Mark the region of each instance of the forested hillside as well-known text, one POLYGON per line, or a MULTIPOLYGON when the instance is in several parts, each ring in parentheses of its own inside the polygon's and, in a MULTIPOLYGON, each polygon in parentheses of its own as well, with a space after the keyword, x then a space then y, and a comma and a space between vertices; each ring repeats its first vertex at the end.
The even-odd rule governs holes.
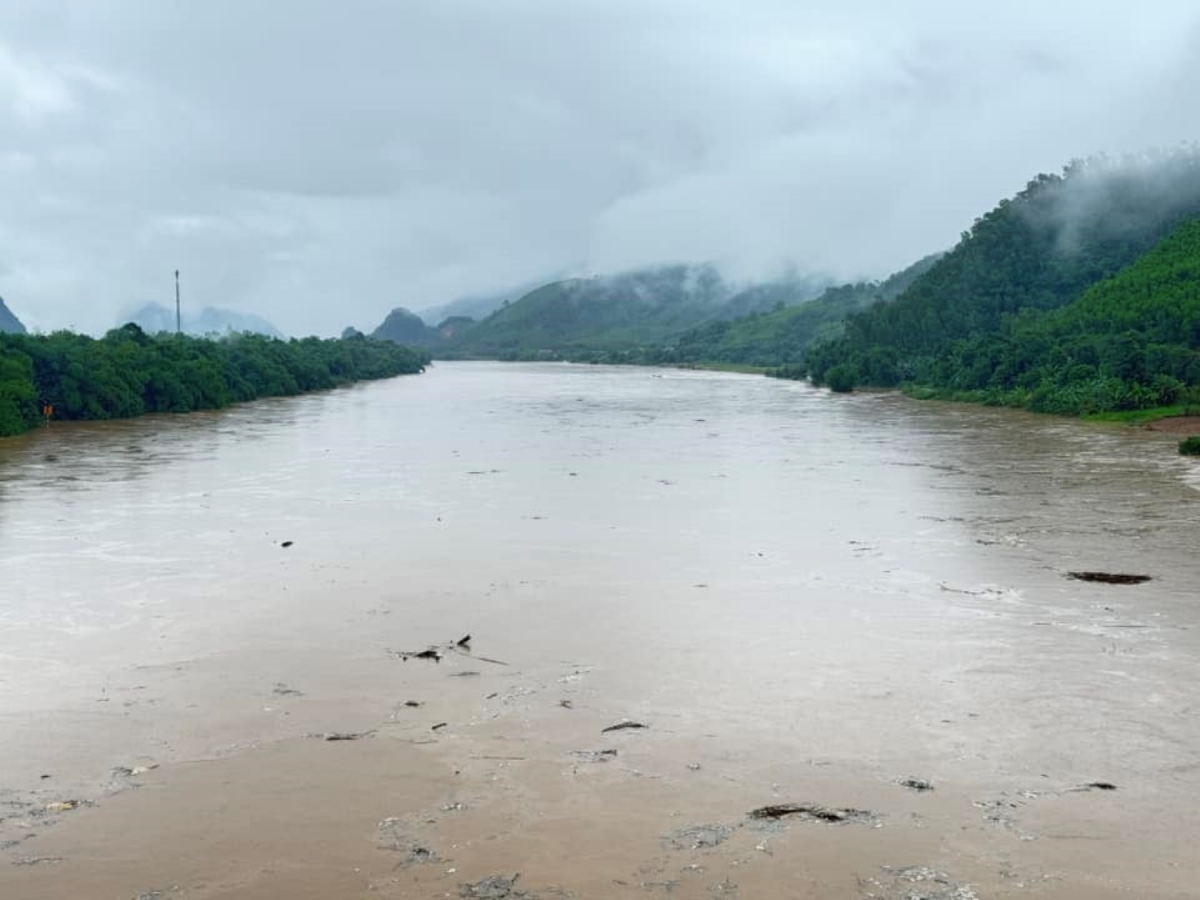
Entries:
POLYGON ((356 338, 341 340, 308 339, 283 341, 245 333, 212 340, 176 335, 150 336, 131 323, 98 339, 63 331, 46 336, 0 335, 0 436, 18 434, 40 423, 42 404, 53 405, 55 419, 107 419, 132 417, 151 412, 176 412, 220 408, 235 402, 321 390, 356 381, 420 372, 428 361, 426 354, 387 342, 356 338))
POLYGON ((881 282, 863 282, 828 288, 816 299, 733 320, 715 321, 687 332, 679 338, 673 349, 672 361, 687 363, 723 363, 767 367, 776 367, 799 363, 808 347, 816 341, 836 338, 841 333, 845 317, 874 303, 891 301, 932 267, 939 257, 934 254, 881 282))
POLYGON ((497 310, 505 303, 511 303, 546 283, 552 280, 560 280, 562 275, 555 276, 527 282, 504 290, 463 296, 446 303, 418 309, 417 313, 427 325, 435 328, 448 319, 463 319, 482 320, 497 310))
POLYGON ((530 359, 547 354, 572 358, 584 354, 629 349, 670 340, 701 321, 719 315, 720 308, 734 294, 714 268, 680 265, 585 279, 571 279, 542 286, 457 334, 437 355, 477 356, 504 359, 530 359))
POLYGON ((730 321, 791 307, 811 301, 817 298, 826 290, 835 286, 835 280, 825 277, 793 275, 755 284, 736 293, 724 303, 719 311, 719 320, 730 321))
MULTIPOLYGON (((903 383, 944 387, 952 380, 947 358, 960 358, 966 347, 991 336, 1012 336, 1017 318, 1065 307, 1091 286, 1120 272, 1187 220, 1200 215, 1200 153, 1190 149, 1115 162, 1103 159, 1072 163, 1061 176, 1042 175, 979 220, 954 249, 892 303, 877 305, 848 319, 843 337, 811 349, 805 366, 815 381, 835 383, 844 389, 859 384, 889 386, 903 383)), ((971 384, 994 378, 986 363, 972 358, 971 384)), ((995 376, 998 388, 1007 378, 1002 372, 995 376)))
POLYGON ((1092 286, 1082 297, 1060 310, 1017 316, 997 333, 981 335, 955 344, 951 352, 931 368, 928 383, 960 397, 1029 408, 1038 411, 1073 414, 1163 407, 1200 400, 1200 219, 1188 222, 1120 274, 1092 286))

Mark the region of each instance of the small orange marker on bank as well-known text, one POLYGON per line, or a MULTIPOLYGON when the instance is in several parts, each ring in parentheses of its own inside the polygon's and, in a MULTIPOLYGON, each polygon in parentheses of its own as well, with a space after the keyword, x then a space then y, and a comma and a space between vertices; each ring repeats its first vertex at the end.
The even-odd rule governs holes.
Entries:
POLYGON ((53 417, 54 407, 49 404, 43 404, 42 410, 45 422, 45 424, 49 424, 50 419, 53 417))

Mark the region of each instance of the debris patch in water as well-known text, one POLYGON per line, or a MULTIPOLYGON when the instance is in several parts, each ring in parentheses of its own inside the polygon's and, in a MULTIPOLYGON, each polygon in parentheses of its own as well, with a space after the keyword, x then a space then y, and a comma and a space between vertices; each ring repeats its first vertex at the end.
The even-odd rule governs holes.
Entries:
POLYGON ((1139 574, 1128 574, 1091 571, 1072 571, 1067 573, 1069 578, 1080 581, 1121 585, 1132 585, 1141 584, 1152 580, 1152 576, 1139 574))
POLYGON ((860 823, 867 822, 873 823, 877 821, 877 815, 871 811, 851 808, 830 808, 815 804, 799 803, 787 803, 765 806, 753 810, 747 815, 754 820, 776 820, 790 818, 834 824, 860 823))
POLYGON ((700 850, 714 848, 725 842, 734 832, 734 827, 726 824, 706 824, 679 829, 664 835, 663 840, 666 845, 678 850, 700 850))

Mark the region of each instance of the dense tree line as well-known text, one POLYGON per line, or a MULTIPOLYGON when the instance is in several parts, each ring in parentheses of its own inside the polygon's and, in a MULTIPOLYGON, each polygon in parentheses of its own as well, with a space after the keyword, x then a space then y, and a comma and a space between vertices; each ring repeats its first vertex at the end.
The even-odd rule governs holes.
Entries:
MULTIPOLYGON (((1092 286, 1119 273, 1184 223, 1200 215, 1200 153, 1191 148, 1134 160, 1092 160, 1073 163, 1060 176, 1040 175, 1019 194, 978 220, 957 246, 894 302, 878 304, 847 319, 843 336, 810 349, 803 366, 790 371, 845 390, 857 385, 922 385, 945 391, 984 391, 989 399, 1057 410, 1126 408, 1154 403, 1173 393, 1156 374, 1190 385, 1184 345, 1176 343, 1165 361, 1161 344, 1139 336, 1141 312, 1122 318, 1131 335, 1093 342, 1094 352, 1082 349, 1091 340, 1080 335, 1077 357, 1047 345, 1045 329, 1067 328, 1066 320, 1046 316, 1080 298, 1092 286), (1089 398, 1053 400, 1034 370, 1047 361, 1055 370, 1068 359, 1093 369, 1076 369, 1072 383, 1092 382, 1089 398), (1119 342, 1139 364, 1121 367, 1109 356, 1119 342)), ((1092 329, 1114 311, 1111 305, 1085 325, 1092 329)))
MULTIPOLYGON (((812 341, 839 335, 844 317, 881 299, 891 300, 934 264, 934 255, 885 280, 832 286, 824 279, 795 276, 763 283, 733 294, 723 288, 715 271, 678 266, 583 281, 556 282, 533 291, 478 324, 466 319, 448 319, 438 329, 446 339, 430 348, 438 358, 481 357, 513 361, 564 360, 574 362, 650 365, 726 365, 734 367, 763 368, 798 361, 812 341)), ((381 329, 375 335, 414 344, 420 335, 396 336, 381 329)))
POLYGON ((1123 272, 1092 287, 1077 301, 1058 311, 1017 315, 998 332, 955 343, 930 372, 931 385, 986 401, 1027 407, 1038 411, 1071 414, 1142 409, 1200 402, 1200 222, 1187 223, 1123 272))
POLYGON ((315 338, 285 341, 252 334, 234 334, 215 340, 176 335, 150 336, 131 323, 98 339, 65 331, 44 336, 0 334, 0 435, 18 434, 39 424, 44 404, 52 406, 55 418, 69 420, 127 418, 147 413, 178 412, 218 408, 263 397, 292 395, 327 389, 352 382, 420 372, 429 361, 425 352, 363 337, 332 341, 315 338))
POLYGON ((461 321, 446 340, 433 346, 437 358, 540 359, 550 357, 577 359, 593 356, 624 355, 646 346, 666 344, 696 324, 721 315, 724 306, 731 300, 732 292, 712 267, 675 265, 590 278, 575 278, 546 284, 501 307, 485 319, 470 325, 461 321))
POLYGON ((677 363, 719 363, 766 367, 776 367, 800 363, 811 344, 838 337, 842 332, 846 317, 875 303, 893 300, 933 266, 939 257, 933 254, 881 282, 862 282, 826 288, 817 298, 730 320, 713 321, 684 333, 669 349, 669 361, 677 363))
MULTIPOLYGON (((1200 403, 1200 219, 1185 224, 1132 265, 1087 290, 1078 300, 1058 310, 1025 310, 1005 320, 997 330, 955 341, 923 368, 919 384, 935 395, 1029 408, 1041 412, 1076 414, 1132 410, 1200 403)), ((860 373, 846 371, 852 364, 838 363, 822 374, 833 389, 849 390, 860 373)))

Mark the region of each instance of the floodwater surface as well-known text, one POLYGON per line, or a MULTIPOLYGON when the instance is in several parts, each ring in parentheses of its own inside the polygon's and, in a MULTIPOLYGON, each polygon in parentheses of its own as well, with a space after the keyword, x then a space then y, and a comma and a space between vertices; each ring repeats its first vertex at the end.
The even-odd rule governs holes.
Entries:
POLYGON ((727 374, 577 366, 443 363, 418 376, 206 414, 48 428, 0 444, 0 898, 217 898, 561 897, 924 898, 1179 898, 1200 896, 1200 625, 1197 472, 1166 434, 872 394, 838 397, 795 383, 727 374), (1076 570, 1152 575, 1141 585, 1094 584, 1066 577, 1076 570), (782 818, 753 818, 752 810, 786 803, 800 810, 782 818), (434 645, 442 660, 405 658, 434 645))

